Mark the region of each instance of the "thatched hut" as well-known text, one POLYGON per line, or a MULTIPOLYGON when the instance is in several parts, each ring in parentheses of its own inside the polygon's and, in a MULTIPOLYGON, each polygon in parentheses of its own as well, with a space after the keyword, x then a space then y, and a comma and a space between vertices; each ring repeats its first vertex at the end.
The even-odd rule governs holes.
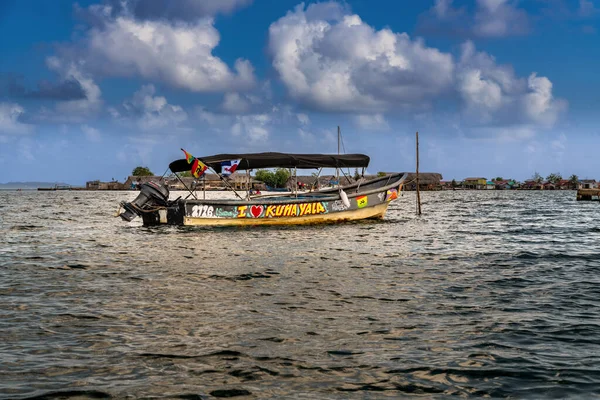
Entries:
MULTIPOLYGON (((420 190, 441 190, 442 187, 441 182, 443 178, 440 173, 424 172, 419 172, 419 186, 420 190)), ((407 172, 408 175, 403 187, 403 190, 416 190, 416 172, 407 172)))

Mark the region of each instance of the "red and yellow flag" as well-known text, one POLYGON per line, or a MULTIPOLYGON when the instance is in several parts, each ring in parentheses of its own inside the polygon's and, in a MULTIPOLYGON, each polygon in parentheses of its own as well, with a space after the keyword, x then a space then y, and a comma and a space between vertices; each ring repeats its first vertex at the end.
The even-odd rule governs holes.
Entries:
POLYGON ((194 159, 191 170, 192 174, 195 178, 198 178, 206 171, 207 167, 204 163, 199 160, 194 158, 194 159))
POLYGON ((184 152, 188 164, 192 164, 191 171, 192 175, 196 178, 198 178, 206 171, 207 167, 204 163, 193 156, 182 148, 181 150, 184 152))
POLYGON ((189 165, 195 159, 192 155, 187 152, 182 148, 181 150, 184 152, 186 159, 189 165))

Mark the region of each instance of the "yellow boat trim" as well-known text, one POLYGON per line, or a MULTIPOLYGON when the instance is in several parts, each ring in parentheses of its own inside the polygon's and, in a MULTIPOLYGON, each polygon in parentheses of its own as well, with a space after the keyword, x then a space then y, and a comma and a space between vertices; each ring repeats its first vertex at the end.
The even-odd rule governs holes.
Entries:
POLYGON ((189 226, 243 226, 248 225, 252 226, 261 225, 299 225, 329 223, 367 219, 379 219, 383 218, 390 202, 385 202, 372 207, 348 211, 315 215, 310 215, 299 217, 263 218, 210 218, 184 217, 184 225, 189 226))

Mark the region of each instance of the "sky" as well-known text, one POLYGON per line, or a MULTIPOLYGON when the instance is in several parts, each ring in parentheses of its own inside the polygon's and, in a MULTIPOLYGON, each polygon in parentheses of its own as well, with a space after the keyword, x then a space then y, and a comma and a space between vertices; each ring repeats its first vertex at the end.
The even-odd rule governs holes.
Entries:
POLYGON ((89 180, 124 180, 136 166, 146 166, 160 176, 171 161, 182 157, 181 147, 198 157, 221 153, 276 151, 306 153, 337 153, 337 125, 341 128, 344 153, 366 153, 372 158, 368 173, 415 170, 415 131, 419 132, 421 171, 442 173, 445 180, 473 177, 528 179, 536 172, 545 176, 553 172, 600 180, 600 112, 600 0, 353 0, 328 2, 276 0, 154 0, 58 1, 1 0, 0 8, 0 182, 29 181, 59 181, 80 185, 89 180))

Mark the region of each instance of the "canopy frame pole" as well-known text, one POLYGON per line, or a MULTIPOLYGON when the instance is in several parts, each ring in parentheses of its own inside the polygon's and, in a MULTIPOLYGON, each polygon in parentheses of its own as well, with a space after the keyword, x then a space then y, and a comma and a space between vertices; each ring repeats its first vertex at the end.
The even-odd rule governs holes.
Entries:
POLYGON ((208 166, 208 164, 205 164, 209 169, 219 177, 222 182, 226 184, 227 187, 231 189, 240 200, 244 200, 238 193, 222 175, 217 172, 213 168, 208 166))
POLYGON ((174 174, 177 178, 183 185, 187 190, 188 190, 189 194, 185 199, 186 199, 190 197, 190 195, 194 197, 197 201, 198 200, 197 196, 193 193, 191 189, 189 189, 185 183, 182 180, 177 173, 174 173, 174 174))
POLYGON ((231 186, 231 185, 228 181, 215 171, 213 169, 213 172, 215 172, 222 182, 226 184, 226 186, 232 190, 237 197, 241 200, 243 200, 243 199, 238 193, 235 189, 235 188, 231 186))
POLYGON ((204 173, 202 177, 203 189, 203 199, 206 199, 206 176, 204 173))
POLYGON ((323 169, 323 167, 320 167, 314 181, 311 186, 311 190, 315 188, 318 183, 319 179, 319 177, 323 169))
POLYGON ((297 169, 298 168, 294 167, 294 179, 295 183, 294 187, 295 191, 295 196, 297 199, 298 195, 298 182, 297 173, 297 169))
POLYGON ((250 170, 246 170, 246 184, 247 200, 250 200, 250 170))
MULTIPOLYGON (((341 129, 339 132, 339 140, 341 143, 341 148, 344 153, 346 153, 345 146, 341 132, 341 129)), ((350 173, 349 167, 347 167, 347 172, 348 176, 352 175, 350 173)), ((339 143, 338 146, 338 155, 341 154, 339 148, 339 143)))
POLYGON ((365 168, 363 166, 361 176, 360 175, 359 180, 356 191, 358 194, 361 184, 363 183, 364 177, 365 168))
MULTIPOLYGON (((340 168, 341 171, 343 176, 344 176, 349 184, 350 184, 350 182, 349 175, 345 175, 347 174, 343 171, 344 170, 340 168)), ((342 186, 340 184, 339 177, 338 179, 338 187, 342 186)))

